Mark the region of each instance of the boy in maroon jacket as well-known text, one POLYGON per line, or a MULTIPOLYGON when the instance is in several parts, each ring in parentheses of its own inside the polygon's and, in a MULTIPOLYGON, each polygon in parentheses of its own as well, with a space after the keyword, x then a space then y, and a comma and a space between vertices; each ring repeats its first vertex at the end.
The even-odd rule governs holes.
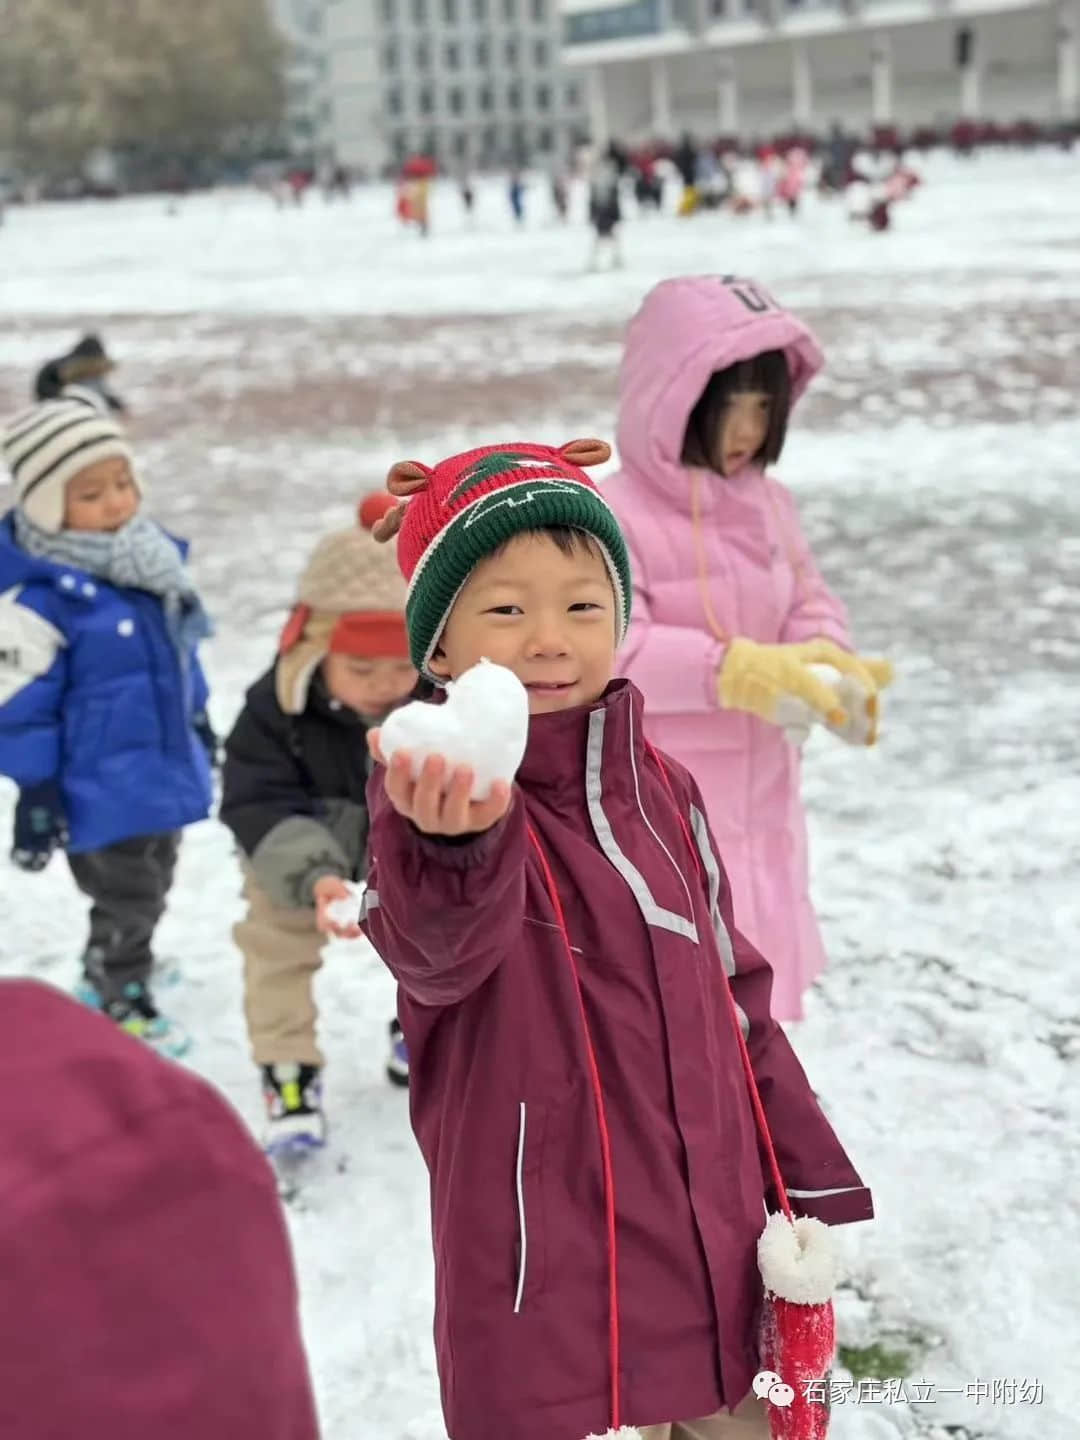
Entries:
POLYGON ((453 1440, 570 1440, 632 1424, 649 1440, 768 1436, 764 1407, 748 1393, 758 1364, 757 1325, 762 1294, 755 1246, 775 1198, 763 1170, 726 986, 730 983, 785 1183, 797 1211, 835 1224, 871 1218, 871 1199, 832 1131, 783 1033, 769 1015, 771 969, 735 929, 727 883, 692 776, 644 741, 640 693, 612 672, 628 619, 631 583, 626 549, 615 518, 582 467, 608 458, 603 442, 579 441, 558 449, 529 444, 485 448, 427 467, 395 465, 389 487, 410 502, 383 522, 383 534, 400 527, 397 556, 410 585, 407 616, 414 665, 441 684, 486 658, 512 669, 530 693, 530 739, 513 787, 498 783, 485 801, 470 802, 471 772, 432 755, 415 781, 401 751, 369 783, 371 869, 363 925, 399 983, 399 1014, 410 1051, 412 1122, 431 1175, 436 1274, 436 1341, 447 1429, 453 1440))

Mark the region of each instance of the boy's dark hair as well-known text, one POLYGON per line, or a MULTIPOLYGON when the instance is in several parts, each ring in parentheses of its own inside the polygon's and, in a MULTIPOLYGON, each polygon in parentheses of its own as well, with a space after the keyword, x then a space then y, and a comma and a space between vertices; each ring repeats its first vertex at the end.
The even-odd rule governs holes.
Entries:
POLYGON ((562 553, 569 556, 579 550, 586 550, 592 553, 598 553, 600 547, 592 535, 586 531, 574 527, 562 525, 551 525, 537 527, 519 532, 490 553, 494 555, 502 554, 513 539, 517 539, 520 535, 543 536, 550 539, 562 553))
POLYGON ((764 465, 775 463, 779 458, 784 445, 791 404, 791 383, 788 365, 783 350, 767 351, 712 374, 688 419, 680 458, 684 465, 719 471, 721 456, 717 453, 723 408, 731 396, 739 392, 759 391, 769 395, 771 400, 769 425, 763 444, 753 459, 764 465))

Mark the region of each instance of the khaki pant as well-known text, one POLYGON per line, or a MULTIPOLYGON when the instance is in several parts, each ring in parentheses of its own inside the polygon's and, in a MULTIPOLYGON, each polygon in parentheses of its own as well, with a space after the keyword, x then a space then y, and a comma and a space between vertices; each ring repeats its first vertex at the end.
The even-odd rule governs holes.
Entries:
POLYGON ((233 928, 233 936, 244 957, 244 1007, 253 1058, 258 1065, 292 1062, 322 1066, 325 1060, 316 1042, 317 1012, 313 996, 313 977, 322 964, 323 937, 316 929, 314 908, 296 909, 274 905, 249 872, 245 870, 244 896, 249 907, 246 917, 233 928))
POLYGON ((641 1427, 642 1440, 769 1440, 769 1426, 766 1404, 750 1393, 731 1415, 725 1410, 700 1419, 641 1427))

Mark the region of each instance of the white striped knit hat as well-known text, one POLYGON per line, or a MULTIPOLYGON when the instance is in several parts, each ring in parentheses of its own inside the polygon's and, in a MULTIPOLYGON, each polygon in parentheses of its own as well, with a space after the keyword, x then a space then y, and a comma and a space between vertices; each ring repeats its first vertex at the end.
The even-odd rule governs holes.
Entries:
POLYGON ((121 427, 83 391, 73 388, 61 398, 42 402, 20 413, 8 426, 2 438, 3 457, 15 484, 18 506, 32 523, 47 533, 57 533, 63 528, 66 484, 88 466, 104 459, 121 458, 127 461, 137 488, 141 491, 132 454, 121 427))

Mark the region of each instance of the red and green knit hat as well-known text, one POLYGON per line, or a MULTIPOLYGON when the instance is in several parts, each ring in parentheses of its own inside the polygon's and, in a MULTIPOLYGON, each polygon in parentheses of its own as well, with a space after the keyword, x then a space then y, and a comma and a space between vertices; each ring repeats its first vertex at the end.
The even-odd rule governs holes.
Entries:
POLYGON ((557 526, 584 531, 598 543, 614 587, 618 625, 616 642, 621 644, 630 618, 631 572, 626 544, 616 518, 583 467, 605 462, 611 450, 602 440, 578 440, 558 448, 528 443, 489 445, 446 459, 431 469, 416 462, 402 462, 392 467, 387 484, 393 494, 409 498, 408 505, 391 512, 374 530, 376 538, 387 540, 398 531, 398 564, 407 581, 406 620, 413 663, 425 673, 456 598, 477 563, 519 533, 557 526))

